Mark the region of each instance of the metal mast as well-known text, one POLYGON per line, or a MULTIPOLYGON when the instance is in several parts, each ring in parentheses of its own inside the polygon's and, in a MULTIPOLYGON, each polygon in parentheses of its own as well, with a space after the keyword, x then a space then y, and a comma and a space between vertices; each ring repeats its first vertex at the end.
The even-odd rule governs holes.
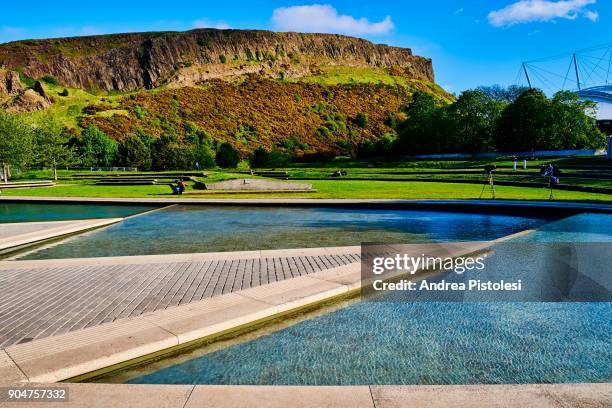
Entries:
POLYGON ((580 81, 578 68, 576 55, 574 52, 573 57, 573 58, 575 69, 575 73, 576 77, 577 85, 579 91, 581 90, 581 86, 580 81))
POLYGON ((532 85, 526 66, 527 65, 523 62, 522 66, 527 80, 529 85, 529 88, 532 89, 532 85))

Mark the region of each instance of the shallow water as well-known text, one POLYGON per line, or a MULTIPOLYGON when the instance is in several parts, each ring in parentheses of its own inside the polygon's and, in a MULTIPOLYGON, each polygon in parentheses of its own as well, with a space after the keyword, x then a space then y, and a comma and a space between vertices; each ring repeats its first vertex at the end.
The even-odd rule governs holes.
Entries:
MULTIPOLYGON (((155 371, 146 373, 146 367, 130 373, 123 373, 122 379, 130 383, 180 384, 257 384, 334 385, 369 384, 465 384, 612 382, 612 302, 551 303, 547 302, 417 302, 395 299, 391 301, 362 301, 246 342, 211 352, 190 360, 156 365, 155 371)), ((534 234, 517 240, 522 243, 545 241, 552 242, 612 242, 612 216, 586 214, 545 225, 534 234)))
POLYGON ((610 337, 612 307, 610 303, 423 303, 362 302, 339 311, 303 322, 291 327, 246 343, 234 346, 145 375, 131 379, 128 383, 183 384, 263 384, 286 385, 419 384, 551 383, 586 382, 608 382, 612 380, 610 337))
POLYGON ((28 254, 22 259, 38 259, 205 252, 358 245, 364 242, 412 243, 438 241, 488 240, 542 225, 546 220, 542 218, 517 216, 398 210, 342 209, 320 208, 264 208, 242 207, 176 206, 126 220, 109 227, 73 237, 54 246, 28 254))
POLYGON ((156 208, 155 206, 133 205, 115 205, 93 204, 64 204, 42 203, 12 203, 0 202, 0 223, 28 222, 41 221, 54 221, 71 220, 95 218, 108 218, 123 217, 131 215, 156 208))

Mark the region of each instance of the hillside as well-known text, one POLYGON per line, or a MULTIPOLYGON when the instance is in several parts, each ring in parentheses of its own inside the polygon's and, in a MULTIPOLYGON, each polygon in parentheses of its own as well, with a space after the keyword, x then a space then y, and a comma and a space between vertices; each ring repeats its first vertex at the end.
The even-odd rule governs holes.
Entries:
POLYGON ((375 139, 391 131, 391 118, 405 104, 411 92, 418 89, 434 92, 439 90, 428 84, 416 81, 409 87, 380 84, 348 84, 327 86, 314 83, 292 83, 266 79, 259 79, 236 83, 221 81, 210 82, 206 87, 186 87, 132 95, 113 104, 99 105, 100 112, 82 118, 79 124, 83 127, 92 123, 116 139, 140 129, 149 135, 158 136, 165 133, 182 135, 193 126, 206 131, 215 139, 230 142, 245 154, 260 146, 270 148, 275 144, 292 150, 295 155, 300 156, 307 153, 328 152, 343 153, 365 139, 375 139), (369 123, 364 127, 359 125, 355 119, 360 112, 366 115, 369 123))
POLYGON ((286 33, 246 30, 224 30, 204 29, 185 32, 142 33, 40 40, 19 41, 0 45, 0 106, 12 113, 24 112, 35 119, 50 115, 77 130, 92 123, 117 140, 136 132, 157 136, 170 133, 180 137, 195 127, 205 131, 218 141, 230 141, 245 155, 259 146, 270 148, 280 146, 298 156, 316 153, 348 153, 364 139, 374 140, 392 131, 393 118, 407 102, 414 91, 419 90, 431 93, 440 101, 450 101, 453 97, 435 84, 431 60, 413 55, 410 49, 379 45, 360 39, 337 35, 286 33), (358 113, 367 116, 367 126, 356 123, 358 113))

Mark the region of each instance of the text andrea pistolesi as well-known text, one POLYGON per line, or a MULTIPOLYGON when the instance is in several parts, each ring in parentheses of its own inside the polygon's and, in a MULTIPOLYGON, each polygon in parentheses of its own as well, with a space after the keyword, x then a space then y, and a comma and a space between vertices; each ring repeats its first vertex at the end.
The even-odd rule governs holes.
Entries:
POLYGON ((486 254, 478 257, 435 257, 422 255, 416 257, 405 254, 395 254, 394 256, 380 257, 375 257, 372 262, 372 272, 374 276, 379 278, 372 281, 372 288, 376 291, 522 291, 522 280, 510 282, 502 280, 498 281, 475 279, 467 279, 458 281, 442 279, 429 280, 425 278, 416 280, 406 279, 387 281, 390 272, 395 276, 406 274, 414 275, 418 272, 431 271, 452 272, 458 275, 462 275, 467 272, 482 272, 485 268, 486 254))

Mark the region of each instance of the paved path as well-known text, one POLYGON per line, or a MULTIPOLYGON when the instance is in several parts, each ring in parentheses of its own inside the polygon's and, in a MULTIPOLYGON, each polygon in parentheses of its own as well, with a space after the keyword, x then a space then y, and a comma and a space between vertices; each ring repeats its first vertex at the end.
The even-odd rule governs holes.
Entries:
POLYGON ((104 226, 119 222, 123 218, 113 218, 109 219, 94 219, 63 221, 32 222, 16 223, 0 223, 0 251, 25 245, 40 241, 104 226))
POLYGON ((359 250, 355 247, 348 248, 230 253, 170 256, 99 258, 41 261, 5 261, 0 264, 0 348, 32 340, 90 327, 157 310, 186 304, 219 295, 309 274, 359 261, 359 250))
POLYGON ((72 384, 44 384, 44 388, 66 388, 70 391, 68 400, 52 404, 41 402, 6 405, 39 407, 50 406, 73 408, 111 407, 115 406, 130 407, 189 408, 199 407, 220 408, 228 407, 241 408, 255 408, 259 407, 276 408, 294 407, 301 408, 395 408, 402 407, 425 408, 467 407, 490 408, 520 407, 553 408, 582 407, 599 408, 609 407, 612 403, 612 389, 610 384, 550 384, 502 385, 443 385, 421 386, 366 385, 356 386, 268 386, 198 385, 72 384))
POLYGON ((361 207, 382 208, 389 207, 421 210, 472 211, 505 211, 515 213, 521 211, 532 213, 536 211, 548 213, 555 211, 568 214, 574 214, 582 212, 612 213, 612 204, 563 201, 498 200, 438 200, 366 199, 311 199, 307 198, 225 199, 191 198, 184 196, 180 197, 156 198, 134 198, 68 197, 1 196, 0 196, 0 201, 33 202, 68 202, 110 204, 132 203, 149 204, 192 204, 221 206, 228 205, 274 206, 321 207, 361 207))

